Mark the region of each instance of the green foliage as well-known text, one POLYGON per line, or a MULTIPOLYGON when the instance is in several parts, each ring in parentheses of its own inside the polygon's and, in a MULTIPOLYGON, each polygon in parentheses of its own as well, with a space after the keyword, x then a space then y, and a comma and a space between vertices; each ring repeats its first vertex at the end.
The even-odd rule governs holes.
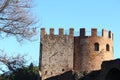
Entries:
POLYGON ((14 71, 8 75, 7 76, 5 72, 0 78, 2 77, 2 79, 0 79, 1 80, 38 80, 38 67, 37 66, 33 66, 32 62, 30 65, 30 66, 21 68, 19 68, 14 71), (32 68, 31 66, 32 65, 32 68))

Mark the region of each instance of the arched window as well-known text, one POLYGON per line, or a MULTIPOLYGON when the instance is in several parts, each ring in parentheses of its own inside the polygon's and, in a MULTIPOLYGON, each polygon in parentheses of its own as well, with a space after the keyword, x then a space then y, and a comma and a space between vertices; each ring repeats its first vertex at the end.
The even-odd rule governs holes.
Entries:
POLYGON ((106 51, 110 51, 110 48, 108 43, 106 46, 106 51))
POLYGON ((95 51, 99 51, 99 44, 97 43, 94 44, 94 49, 95 51))

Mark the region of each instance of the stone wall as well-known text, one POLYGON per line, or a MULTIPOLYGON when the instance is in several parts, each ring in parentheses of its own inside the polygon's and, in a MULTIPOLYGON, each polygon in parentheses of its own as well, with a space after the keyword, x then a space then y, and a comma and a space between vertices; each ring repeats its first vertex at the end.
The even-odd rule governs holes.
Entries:
MULTIPOLYGON (((50 34, 48 35, 45 34, 41 35, 41 45, 42 43, 41 50, 41 66, 42 80, 43 80, 52 76, 55 76, 61 74, 65 72, 73 69, 73 57, 74 45, 73 41, 74 43, 74 38, 72 32, 73 34, 73 29, 70 29, 70 35, 63 35, 63 29, 60 29, 59 34, 60 35, 54 35, 54 29, 50 29, 50 34)), ((44 32, 43 30, 42 33, 44 32)))

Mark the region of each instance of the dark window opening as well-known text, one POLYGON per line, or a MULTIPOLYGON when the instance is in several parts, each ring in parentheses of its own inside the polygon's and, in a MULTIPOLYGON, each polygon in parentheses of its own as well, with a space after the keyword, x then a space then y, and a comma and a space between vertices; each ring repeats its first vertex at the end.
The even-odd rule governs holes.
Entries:
POLYGON ((99 44, 97 43, 94 44, 94 49, 95 51, 99 51, 99 44))
POLYGON ((65 71, 63 68, 62 71, 65 71))
POLYGON ((106 51, 110 51, 110 48, 108 44, 106 46, 106 51))

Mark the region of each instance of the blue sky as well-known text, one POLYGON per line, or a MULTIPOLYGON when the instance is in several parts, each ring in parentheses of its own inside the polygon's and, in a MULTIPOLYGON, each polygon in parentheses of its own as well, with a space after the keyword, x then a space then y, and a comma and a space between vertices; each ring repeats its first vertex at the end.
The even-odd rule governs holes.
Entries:
MULTIPOLYGON (((57 34, 58 28, 63 28, 66 30, 67 30, 71 27, 75 29, 75 31, 79 31, 79 29, 84 27, 88 31, 90 31, 92 27, 97 28, 98 28, 98 31, 101 31, 104 27, 104 29, 111 30, 114 34, 114 54, 115 54, 114 58, 118 58, 120 57, 120 53, 119 51, 120 45, 119 43, 120 39, 119 34, 120 36, 119 26, 120 28, 120 0, 33 0, 34 4, 34 9, 32 9, 33 15, 35 15, 38 20, 39 20, 39 24, 36 26, 40 28, 43 27, 45 27, 48 33, 50 27, 55 28, 55 31, 57 34)), ((27 54, 29 59, 31 59, 28 61, 31 61, 37 64, 39 59, 39 35, 40 35, 38 30, 38 34, 36 38, 37 40, 33 42, 28 42, 26 41, 21 44, 18 43, 14 38, 15 37, 4 38, 6 39, 0 39, 0 49, 2 49, 6 52, 11 55, 11 54, 14 55, 18 53, 23 54, 27 54)))

